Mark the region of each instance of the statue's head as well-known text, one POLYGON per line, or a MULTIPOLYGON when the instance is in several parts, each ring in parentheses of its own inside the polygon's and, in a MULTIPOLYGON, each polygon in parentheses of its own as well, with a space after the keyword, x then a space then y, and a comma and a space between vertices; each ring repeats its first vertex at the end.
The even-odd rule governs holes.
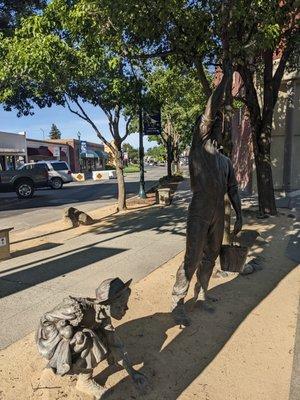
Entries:
POLYGON ((219 110, 216 114, 214 122, 212 127, 211 138, 214 140, 219 144, 220 144, 222 140, 223 126, 223 113, 220 111, 219 110))
POLYGON ((100 303, 109 306, 110 314, 114 319, 121 320, 124 316, 128 308, 128 301, 131 293, 131 289, 129 287, 132 281, 132 279, 125 283, 119 278, 112 278, 106 280, 102 282, 96 290, 96 300, 100 303))

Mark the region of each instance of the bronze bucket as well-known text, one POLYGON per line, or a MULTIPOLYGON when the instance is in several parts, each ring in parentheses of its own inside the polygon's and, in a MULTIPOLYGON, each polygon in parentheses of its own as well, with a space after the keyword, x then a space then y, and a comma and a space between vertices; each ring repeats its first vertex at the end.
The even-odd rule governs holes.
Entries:
POLYGON ((246 261, 247 256, 248 252, 248 248, 246 247, 234 244, 229 245, 222 245, 220 253, 220 263, 222 271, 237 272, 241 272, 246 261))

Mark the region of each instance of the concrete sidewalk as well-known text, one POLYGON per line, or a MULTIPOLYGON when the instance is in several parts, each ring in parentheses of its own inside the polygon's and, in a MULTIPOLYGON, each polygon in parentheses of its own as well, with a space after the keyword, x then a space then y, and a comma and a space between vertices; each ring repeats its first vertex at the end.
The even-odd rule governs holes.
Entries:
POLYGON ((183 250, 185 246, 185 231, 187 207, 191 196, 188 181, 183 181, 179 185, 171 206, 167 207, 154 206, 148 209, 133 211, 127 214, 110 216, 106 225, 95 226, 90 232, 69 240, 61 245, 53 243, 54 247, 48 250, 25 255, 5 261, 0 264, 0 318, 1 330, 0 345, 1 349, 21 338, 36 328, 39 317, 69 294, 77 296, 92 296, 95 288, 102 280, 111 277, 119 276, 123 279, 133 278, 135 282, 141 279, 183 250))

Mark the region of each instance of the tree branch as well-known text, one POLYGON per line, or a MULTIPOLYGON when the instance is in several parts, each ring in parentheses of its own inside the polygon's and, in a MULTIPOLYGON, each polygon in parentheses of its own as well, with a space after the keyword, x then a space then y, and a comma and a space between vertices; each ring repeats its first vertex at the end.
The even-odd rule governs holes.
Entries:
POLYGON ((125 131, 125 135, 122 137, 121 138, 122 143, 128 136, 129 134, 129 125, 132 119, 132 116, 130 116, 126 122, 125 131))
POLYGON ((251 121, 254 128, 257 124, 261 124, 261 111, 258 99, 257 91, 256 90, 253 79, 253 73, 249 69, 249 68, 243 65, 237 66, 237 70, 240 74, 243 80, 245 89, 245 102, 250 113, 251 121))
POLYGON ((113 148, 111 145, 105 138, 101 133, 93 121, 92 121, 83 108, 80 104, 78 100, 73 100, 81 111, 83 113, 81 114, 72 108, 69 101, 68 102, 67 96, 64 96, 65 103, 66 103, 68 108, 70 112, 76 115, 82 119, 87 122, 92 126, 96 133, 99 139, 103 141, 110 149, 114 149, 113 148))
POLYGON ((272 80, 273 84, 273 107, 275 107, 278 97, 278 95, 281 83, 283 77, 287 62, 292 51, 292 46, 290 45, 286 45, 286 46, 281 57, 277 68, 272 80))
POLYGON ((209 98, 212 92, 209 81, 208 80, 205 73, 202 61, 196 58, 195 63, 198 77, 200 81, 204 92, 207 99, 209 98))

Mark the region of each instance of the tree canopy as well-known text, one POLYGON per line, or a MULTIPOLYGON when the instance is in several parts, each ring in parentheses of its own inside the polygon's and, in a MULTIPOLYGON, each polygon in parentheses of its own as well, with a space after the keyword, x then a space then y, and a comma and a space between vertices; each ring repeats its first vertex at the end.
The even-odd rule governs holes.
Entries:
POLYGON ((49 138, 53 140, 56 139, 61 139, 61 133, 57 126, 54 124, 52 124, 49 134, 49 138))

